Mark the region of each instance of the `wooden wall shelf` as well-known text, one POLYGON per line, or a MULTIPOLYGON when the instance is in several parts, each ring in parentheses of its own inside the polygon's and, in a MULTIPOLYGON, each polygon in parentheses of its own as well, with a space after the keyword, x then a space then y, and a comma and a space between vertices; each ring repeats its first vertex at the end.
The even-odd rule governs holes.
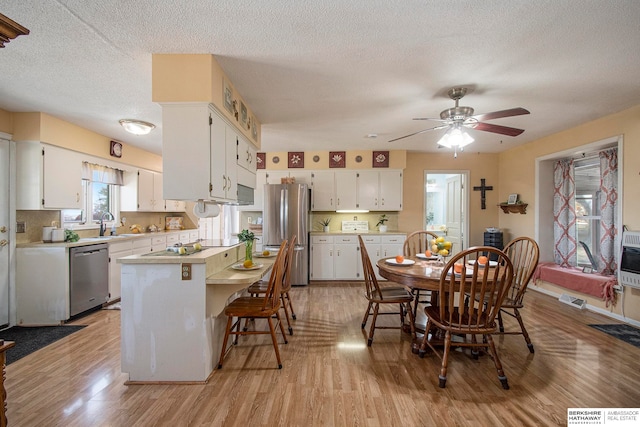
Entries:
POLYGON ((522 204, 499 204, 499 205, 506 214, 513 213, 527 214, 526 213, 526 207, 529 205, 525 203, 520 203, 522 204))

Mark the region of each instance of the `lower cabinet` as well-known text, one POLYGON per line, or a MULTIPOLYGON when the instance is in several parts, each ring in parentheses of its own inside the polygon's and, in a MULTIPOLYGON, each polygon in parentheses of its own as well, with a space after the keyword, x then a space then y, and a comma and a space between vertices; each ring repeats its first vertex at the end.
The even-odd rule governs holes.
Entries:
POLYGON ((362 271, 358 239, 356 235, 348 235, 340 236, 331 235, 327 236, 312 236, 311 241, 311 280, 358 280, 362 279, 362 271))
POLYGON ((109 246, 109 301, 114 301, 121 298, 121 264, 116 263, 118 258, 124 257, 132 255, 132 241, 124 241, 126 242, 110 243, 109 246))
POLYGON ((363 235, 362 237, 367 249, 369 257, 377 278, 380 280, 387 280, 380 276, 376 263, 381 259, 391 258, 397 255, 403 254, 403 245, 407 235, 401 234, 385 234, 383 235, 363 235))

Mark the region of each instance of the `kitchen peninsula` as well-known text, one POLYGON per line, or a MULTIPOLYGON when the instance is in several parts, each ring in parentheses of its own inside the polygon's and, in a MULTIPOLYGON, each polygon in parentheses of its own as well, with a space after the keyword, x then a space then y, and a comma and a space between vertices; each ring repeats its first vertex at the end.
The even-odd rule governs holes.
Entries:
POLYGON ((244 259, 244 245, 238 244, 230 247, 210 247, 198 252, 183 255, 166 253, 161 255, 152 253, 131 256, 118 259, 122 267, 121 338, 121 370, 129 374, 128 384, 145 383, 205 383, 212 373, 220 353, 226 325, 226 318, 223 311, 228 302, 240 295, 245 288, 264 277, 270 272, 274 258, 260 258, 258 262, 264 266, 254 270, 240 271, 232 268, 233 264, 244 259))

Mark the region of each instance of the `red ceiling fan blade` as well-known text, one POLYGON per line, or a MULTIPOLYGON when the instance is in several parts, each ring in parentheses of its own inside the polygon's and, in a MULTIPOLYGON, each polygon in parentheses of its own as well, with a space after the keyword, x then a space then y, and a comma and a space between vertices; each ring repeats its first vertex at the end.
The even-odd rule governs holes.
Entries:
POLYGON ((499 111, 482 114, 475 115, 470 117, 479 121, 491 120, 499 118, 509 117, 527 114, 530 114, 530 112, 524 108, 518 107, 519 108, 514 108, 506 110, 499 111))
POLYGON ((392 142, 409 137, 417 135, 423 133, 433 130, 443 129, 449 127, 449 125, 440 125, 442 126, 437 126, 432 128, 426 129, 413 133, 397 138, 388 141, 388 142, 392 142))
POLYGON ((509 136, 517 136, 523 133, 525 131, 522 129, 520 129, 509 127, 492 124, 486 123, 482 123, 478 123, 465 125, 466 126, 472 128, 476 130, 484 131, 501 134, 509 136))

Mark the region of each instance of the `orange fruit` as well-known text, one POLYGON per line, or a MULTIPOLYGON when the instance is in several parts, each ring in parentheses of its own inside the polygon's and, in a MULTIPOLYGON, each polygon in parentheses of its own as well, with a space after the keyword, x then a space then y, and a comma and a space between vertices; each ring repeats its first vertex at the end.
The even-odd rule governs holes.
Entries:
POLYGON ((454 266, 454 271, 457 273, 461 273, 463 269, 463 264, 459 263, 455 263, 454 266))
POLYGON ((245 260, 243 264, 244 268, 248 268, 252 267, 253 263, 251 260, 245 260))
POLYGON ((485 256, 480 256, 479 258, 478 256, 477 262, 481 265, 486 265, 488 261, 488 258, 485 256))
POLYGON ((401 255, 397 255, 395 258, 396 262, 399 263, 403 263, 404 261, 404 256, 401 255))
POLYGON ((427 257, 432 257, 432 253, 431 250, 427 250, 426 249, 425 254, 427 257))

